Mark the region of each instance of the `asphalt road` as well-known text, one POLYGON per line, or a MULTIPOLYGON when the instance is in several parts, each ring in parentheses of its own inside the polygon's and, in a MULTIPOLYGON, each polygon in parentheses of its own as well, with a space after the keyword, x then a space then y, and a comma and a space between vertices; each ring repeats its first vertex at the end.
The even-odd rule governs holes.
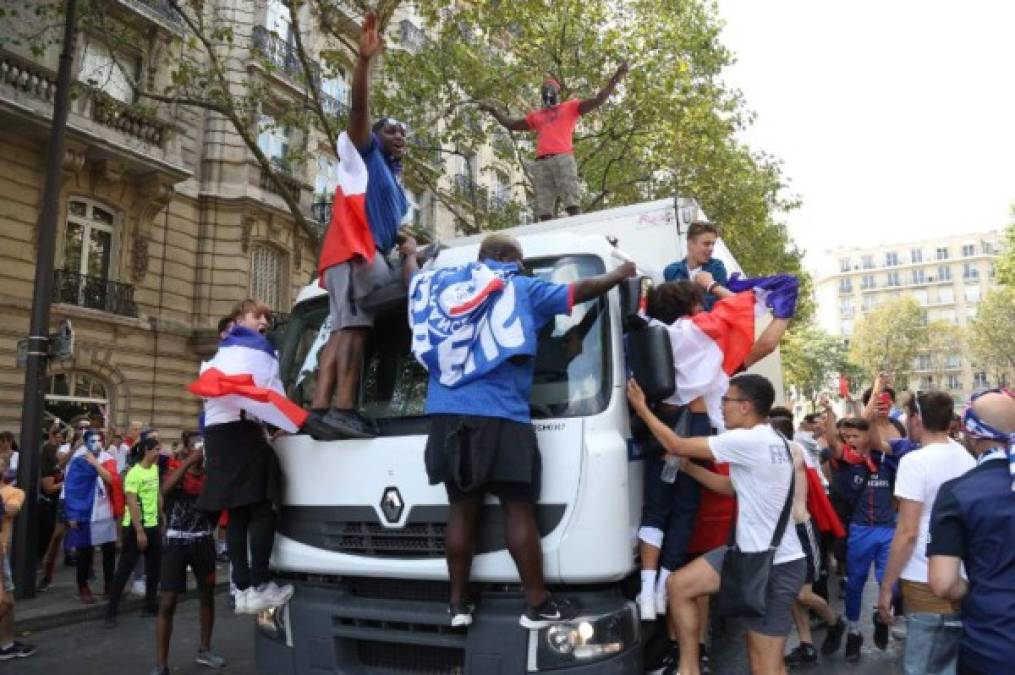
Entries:
MULTIPOLYGON (((123 615, 116 629, 108 630, 96 621, 66 626, 23 638, 37 645, 38 651, 33 658, 0 662, 0 675, 148 675, 154 664, 154 619, 131 614, 123 615)), ((863 622, 865 637, 862 660, 857 664, 845 664, 841 653, 822 661, 819 665, 799 672, 811 675, 900 675, 898 663, 902 643, 891 640, 888 651, 882 652, 873 646, 870 608, 874 605, 876 587, 870 581, 865 590, 863 622)), ((229 661, 225 673, 232 675, 254 675, 253 636, 253 618, 235 617, 228 608, 225 594, 217 597, 216 624, 212 648, 229 661)), ((208 675, 211 671, 194 663, 198 638, 197 602, 189 601, 178 608, 170 656, 171 671, 175 674, 208 675)), ((714 672, 718 675, 740 675, 748 672, 742 633, 732 626, 729 634, 717 638, 713 648, 714 672)), ((824 634, 820 631, 815 633, 815 640, 819 645, 824 634)), ((790 637, 789 646, 796 646, 795 634, 790 637)))

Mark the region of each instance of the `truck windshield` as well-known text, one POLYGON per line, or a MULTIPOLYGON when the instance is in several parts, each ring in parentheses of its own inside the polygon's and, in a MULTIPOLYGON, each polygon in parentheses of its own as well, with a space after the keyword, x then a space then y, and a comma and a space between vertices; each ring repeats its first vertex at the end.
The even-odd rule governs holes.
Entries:
MULTIPOLYGON (((608 402, 610 379, 608 305, 604 297, 575 306, 569 316, 558 316, 541 331, 535 365, 534 383, 530 401, 533 418, 583 416, 602 411, 608 402)), ((410 353, 410 334, 404 306, 400 310, 378 316, 368 346, 367 362, 361 392, 361 408, 365 414, 376 419, 416 418, 423 415, 428 374, 410 353)), ((309 408, 317 378, 318 353, 327 340, 327 329, 324 325, 328 312, 327 297, 321 296, 298 306, 291 316, 280 346, 280 366, 288 395, 305 408, 309 408)), ((568 283, 604 272, 602 260, 589 254, 527 260, 526 265, 535 277, 558 283, 568 283)))

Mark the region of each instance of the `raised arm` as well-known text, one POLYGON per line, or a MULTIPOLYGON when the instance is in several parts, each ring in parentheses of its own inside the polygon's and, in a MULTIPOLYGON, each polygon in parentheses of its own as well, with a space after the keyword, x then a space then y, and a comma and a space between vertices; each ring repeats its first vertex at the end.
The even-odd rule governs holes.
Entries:
POLYGON ((167 495, 177 486, 184 476, 187 471, 193 466, 203 461, 204 457, 203 449, 196 448, 191 451, 186 460, 182 462, 162 480, 160 487, 160 491, 162 495, 167 495))
POLYGON ((500 110, 497 106, 492 103, 484 101, 478 104, 478 108, 492 115, 502 126, 511 131, 526 131, 530 129, 528 122, 523 118, 510 118, 500 110))
POLYGON ((623 263, 616 268, 605 274, 576 281, 573 285, 573 304, 579 304, 602 295, 618 284, 624 279, 632 277, 638 273, 634 262, 627 261, 623 263))
POLYGON ((112 480, 110 472, 105 468, 91 452, 87 452, 82 455, 86 462, 90 464, 97 472, 102 481, 108 485, 112 480))
POLYGON ((841 440, 840 442, 838 431, 835 425, 836 419, 834 411, 827 400, 823 400, 822 403, 825 411, 824 418, 824 434, 828 442, 828 446, 832 451, 834 459, 841 459, 843 452, 841 440))
POLYGON ((772 320, 755 342, 751 350, 745 358, 744 363, 744 367, 749 367, 775 351, 788 327, 789 323, 789 319, 785 318, 773 318, 772 320))
POLYGON ((358 56, 353 72, 351 91, 351 102, 347 130, 349 137, 358 149, 364 150, 370 145, 371 119, 369 100, 370 76, 371 60, 382 50, 383 42, 378 30, 376 14, 371 11, 365 15, 361 29, 358 56))
POLYGON ((679 436, 656 416, 648 406, 644 393, 633 377, 628 382, 627 391, 628 399, 634 412, 643 420, 648 428, 668 453, 695 459, 713 460, 714 457, 708 444, 707 437, 698 437, 684 438, 679 436))
POLYGON ((605 103, 612 94, 618 84, 627 74, 629 67, 627 62, 623 62, 611 78, 595 97, 581 100, 579 106, 579 110, 580 114, 584 115, 591 112, 605 103))

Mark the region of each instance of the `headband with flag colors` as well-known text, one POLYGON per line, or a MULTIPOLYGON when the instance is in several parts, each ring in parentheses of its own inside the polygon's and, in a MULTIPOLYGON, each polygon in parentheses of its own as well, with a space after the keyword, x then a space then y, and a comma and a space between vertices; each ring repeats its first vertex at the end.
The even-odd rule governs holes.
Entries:
POLYGON ((977 439, 998 441, 1004 443, 1004 450, 1009 466, 1009 470, 1012 476, 1012 491, 1015 492, 1015 433, 1006 433, 997 429, 981 419, 973 409, 972 404, 983 395, 990 393, 1001 393, 1015 399, 1015 392, 1007 388, 999 388, 984 391, 971 396, 963 412, 962 420, 964 432, 971 437, 977 439))

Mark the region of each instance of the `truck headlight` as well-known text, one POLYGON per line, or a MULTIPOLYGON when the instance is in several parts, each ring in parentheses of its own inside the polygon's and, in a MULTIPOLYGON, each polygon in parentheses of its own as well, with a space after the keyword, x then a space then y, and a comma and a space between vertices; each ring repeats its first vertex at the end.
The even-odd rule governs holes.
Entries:
POLYGON ((292 647, 289 619, 288 602, 282 606, 264 609, 258 612, 255 618, 257 629, 267 636, 284 643, 288 646, 292 647))
POLYGON ((579 617, 572 621, 555 624, 544 629, 530 632, 529 641, 529 671, 561 669, 607 658, 620 653, 638 642, 640 625, 633 604, 628 603, 623 609, 605 614, 579 617))

